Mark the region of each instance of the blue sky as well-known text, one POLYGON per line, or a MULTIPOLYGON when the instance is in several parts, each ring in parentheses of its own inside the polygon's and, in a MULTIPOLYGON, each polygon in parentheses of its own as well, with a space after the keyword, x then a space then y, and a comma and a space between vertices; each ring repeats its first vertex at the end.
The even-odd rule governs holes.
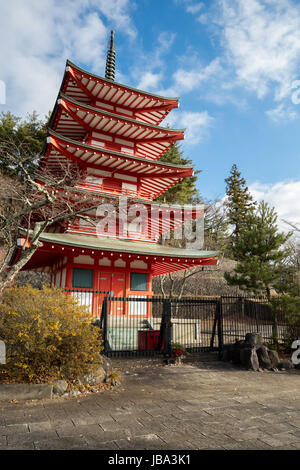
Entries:
POLYGON ((117 68, 117 81, 166 96, 180 96, 180 109, 171 112, 167 120, 173 127, 186 128, 186 139, 183 145, 184 152, 202 172, 199 176, 199 189, 204 198, 223 198, 225 190, 224 178, 228 175, 233 162, 237 164, 256 198, 265 199, 276 208, 280 218, 300 222, 298 203, 300 196, 300 2, 296 0, 135 0, 14 0, 0 3, 0 80, 5 81, 7 92, 6 105, 0 104, 0 111, 10 110, 19 116, 35 110, 42 116, 53 107, 67 58, 99 75, 104 74, 106 48, 110 29, 116 30, 117 68))

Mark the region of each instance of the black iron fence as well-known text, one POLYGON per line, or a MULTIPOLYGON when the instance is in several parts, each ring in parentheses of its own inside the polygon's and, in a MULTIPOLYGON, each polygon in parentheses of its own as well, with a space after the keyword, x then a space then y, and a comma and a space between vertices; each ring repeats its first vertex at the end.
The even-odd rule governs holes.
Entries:
POLYGON ((224 344, 233 342, 237 339, 244 339, 247 332, 260 332, 265 342, 269 342, 275 339, 280 342, 284 341, 289 329, 289 324, 283 312, 275 316, 265 298, 233 297, 222 297, 208 298, 202 297, 175 299, 164 299, 160 297, 135 296, 123 297, 110 297, 109 292, 81 289, 69 289, 69 291, 82 305, 86 305, 97 321, 103 333, 105 355, 114 356, 170 354, 173 346, 177 344, 183 347, 189 352, 198 351, 219 351, 224 344))
POLYGON ((243 339, 248 332, 259 332, 266 342, 276 341, 283 342, 287 335, 289 328, 289 323, 284 312, 278 312, 275 314, 265 298, 229 297, 221 297, 222 320, 223 342, 228 343, 235 341, 235 339, 243 339))
POLYGON ((107 296, 104 300, 101 314, 100 323, 103 333, 105 352, 109 356, 134 355, 141 355, 170 354, 172 347, 176 344, 182 346, 188 351, 201 351, 218 350, 222 345, 220 300, 194 299, 164 299, 156 297, 147 298, 139 297, 116 298, 107 296))

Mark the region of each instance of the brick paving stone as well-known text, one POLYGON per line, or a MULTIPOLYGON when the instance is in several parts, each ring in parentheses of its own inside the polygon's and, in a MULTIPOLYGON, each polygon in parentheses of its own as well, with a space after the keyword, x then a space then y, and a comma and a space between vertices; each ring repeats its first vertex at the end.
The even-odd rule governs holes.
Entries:
POLYGON ((272 425, 269 424, 265 425, 261 425, 260 423, 259 428, 260 430, 265 432, 274 434, 274 433, 278 434, 282 432, 290 432, 294 434, 295 430, 295 428, 291 423, 287 423, 283 422, 284 423, 272 423, 272 425))
POLYGON ((63 426, 59 428, 55 428, 55 430, 59 437, 64 438, 75 436, 81 436, 96 435, 103 436, 103 431, 100 426, 101 425, 94 424, 90 425, 86 425, 72 426, 71 428, 70 424, 68 427, 64 426, 63 426))
POLYGON ((10 445, 18 447, 19 445, 23 445, 27 443, 32 443, 36 441, 57 439, 58 437, 55 431, 53 430, 49 430, 47 431, 37 431, 30 433, 22 434, 8 435, 7 440, 8 438, 8 445, 10 445))
POLYGON ((263 437, 258 439, 261 441, 271 446, 272 447, 282 447, 283 442, 282 444, 281 440, 275 438, 270 436, 266 436, 266 435, 263 437))
MULTIPOLYGON (((300 394, 298 390, 299 372, 267 373, 260 374, 239 369, 220 362, 198 362, 180 367, 158 367, 154 365, 128 370, 129 374, 125 374, 129 361, 123 360, 124 371, 122 386, 111 391, 80 397, 22 403, 10 403, 0 407, 0 449, 154 449, 271 449, 300 449, 300 394)), ((141 364, 148 364, 146 359, 141 364)), ((131 360, 131 367, 135 362, 131 360)))
POLYGON ((229 450, 270 450, 274 449, 270 446, 258 440, 252 439, 254 440, 250 440, 241 442, 234 442, 221 445, 224 449, 229 450))
POLYGON ((119 448, 116 443, 115 441, 110 441, 104 442, 96 437, 92 436, 85 436, 84 439, 89 450, 119 450, 119 448))
POLYGON ((299 451, 300 447, 300 439, 299 441, 292 444, 289 446, 295 449, 298 449, 299 451))
POLYGON ((48 430, 52 430, 53 428, 50 421, 45 421, 43 422, 33 423, 29 423, 28 425, 30 433, 31 432, 44 431, 48 430))
POLYGON ((18 443, 16 447, 16 445, 8 445, 5 447, 1 448, 1 450, 6 450, 10 451, 17 450, 35 450, 35 447, 33 442, 27 442, 23 443, 18 443))
POLYGON ((1 426, 0 429, 0 435, 13 435, 18 434, 16 435, 29 433, 29 429, 28 424, 24 423, 20 424, 12 424, 5 426, 1 426))
POLYGON ((7 436, 3 435, 0 434, 0 450, 2 450, 5 445, 6 447, 7 443, 7 436))
POLYGON ((168 444, 177 442, 180 443, 185 442, 187 437, 186 433, 183 432, 178 430, 179 431, 172 431, 168 430, 160 431, 156 433, 159 438, 163 441, 168 444))
POLYGON ((88 449, 87 442, 83 438, 77 437, 72 437, 68 438, 60 438, 54 439, 41 440, 34 442, 34 446, 36 450, 84 450, 88 449))
POLYGON ((71 419, 75 426, 84 425, 88 425, 97 424, 98 420, 97 417, 91 416, 90 415, 86 416, 76 416, 75 414, 75 416, 71 418, 71 419))
POLYGON ((117 439, 116 443, 119 449, 126 450, 132 449, 139 450, 156 450, 163 449, 166 444, 155 434, 146 435, 130 438, 118 440, 117 439))
POLYGON ((162 444, 162 449, 165 450, 175 450, 192 450, 194 449, 193 445, 189 442, 184 440, 173 440, 175 441, 170 441, 162 444))
POLYGON ((288 432, 274 433, 272 431, 272 437, 280 441, 282 445, 287 444, 292 444, 300 440, 299 437, 296 436, 292 433, 288 432))

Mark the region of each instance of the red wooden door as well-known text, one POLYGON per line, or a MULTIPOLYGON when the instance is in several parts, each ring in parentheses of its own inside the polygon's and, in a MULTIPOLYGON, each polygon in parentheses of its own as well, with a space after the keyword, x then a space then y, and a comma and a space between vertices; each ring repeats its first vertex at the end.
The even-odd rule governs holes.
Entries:
MULTIPOLYGON (((125 295, 125 274, 121 273, 113 273, 112 276, 112 286, 111 288, 113 297, 123 298, 125 295)), ((118 315, 123 315, 124 313, 124 301, 122 300, 117 300, 112 302, 111 309, 111 314, 118 315)))
POLYGON ((99 298, 98 305, 98 316, 100 316, 101 312, 101 310, 104 298, 106 295, 110 294, 111 290, 112 277, 111 273, 103 273, 99 272, 98 277, 98 291, 100 291, 100 293, 98 293, 98 300, 99 298))

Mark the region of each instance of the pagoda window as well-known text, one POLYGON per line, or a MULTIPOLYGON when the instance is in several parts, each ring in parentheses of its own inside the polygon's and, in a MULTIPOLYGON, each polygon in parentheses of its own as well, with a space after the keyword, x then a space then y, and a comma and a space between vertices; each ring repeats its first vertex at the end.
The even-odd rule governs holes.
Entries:
POLYGON ((121 152, 128 153, 132 155, 134 155, 134 150, 127 147, 121 147, 121 152))
POLYGON ((85 269, 75 268, 73 269, 72 278, 72 287, 77 288, 86 288, 91 289, 93 288, 94 272, 92 269, 85 269))
POLYGON ((133 291, 147 291, 148 289, 148 274, 146 273, 139 273, 133 272, 131 273, 130 274, 130 290, 133 291))
POLYGON ((123 108, 117 107, 116 110, 117 113, 124 114, 129 116, 131 117, 135 114, 131 111, 123 108))
POLYGON ((132 195, 133 194, 137 194, 137 185, 125 182, 122 182, 122 192, 128 194, 132 195))
POLYGON ((114 110, 114 106, 108 104, 100 101, 97 101, 96 104, 96 106, 102 108, 110 110, 114 110))
POLYGON ((104 179, 103 182, 103 190, 110 190, 118 192, 121 191, 122 187, 121 186, 121 182, 111 178, 109 179, 104 179))
POLYGON ((103 148, 105 147, 105 143, 94 139, 91 139, 88 143, 94 146, 103 147, 103 148))
POLYGON ((85 181, 87 183, 92 184, 90 185, 102 186, 103 180, 103 178, 94 176, 86 176, 85 181))

